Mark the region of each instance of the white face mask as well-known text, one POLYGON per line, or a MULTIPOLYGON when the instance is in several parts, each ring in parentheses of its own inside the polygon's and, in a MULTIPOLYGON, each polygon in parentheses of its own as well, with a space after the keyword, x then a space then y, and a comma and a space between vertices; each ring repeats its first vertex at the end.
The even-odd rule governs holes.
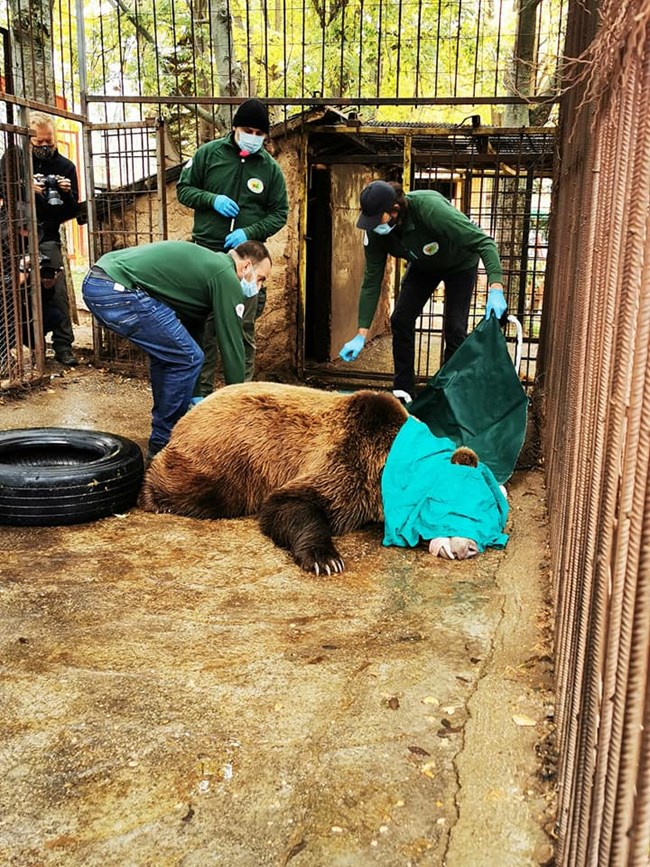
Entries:
POLYGON ((373 229, 374 232, 380 235, 386 235, 390 233, 393 229, 395 225, 391 225, 388 223, 380 224, 373 229))
POLYGON ((251 272, 252 276, 249 278, 243 277, 239 280, 245 297, 250 298, 259 293, 258 292, 257 277, 255 271, 251 265, 251 272))
POLYGON ((264 141, 264 136, 259 136, 241 131, 238 134, 238 143, 241 149, 249 152, 250 153, 257 153, 261 148, 264 141))

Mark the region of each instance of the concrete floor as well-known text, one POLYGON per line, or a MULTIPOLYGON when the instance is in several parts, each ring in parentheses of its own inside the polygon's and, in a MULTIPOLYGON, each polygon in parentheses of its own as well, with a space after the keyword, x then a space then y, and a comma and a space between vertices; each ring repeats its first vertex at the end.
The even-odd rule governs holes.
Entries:
MULTIPOLYGON (((69 528, 0 528, 0 649, 2 664, 0 863, 10 865, 176 865, 293 866, 432 865, 498 867, 547 864, 552 856, 553 792, 539 755, 551 730, 552 685, 544 496, 540 472, 519 472, 508 485, 512 510, 508 548, 457 564, 434 559, 424 550, 382 549, 380 528, 372 527, 339 540, 348 571, 323 581, 308 576, 258 531, 255 519, 208 522, 139 512, 69 528)), ((20 400, 0 400, 2 428, 53 426, 97 428, 129 436, 144 447, 149 432, 148 384, 84 365, 71 372, 50 361, 51 386, 20 400)))

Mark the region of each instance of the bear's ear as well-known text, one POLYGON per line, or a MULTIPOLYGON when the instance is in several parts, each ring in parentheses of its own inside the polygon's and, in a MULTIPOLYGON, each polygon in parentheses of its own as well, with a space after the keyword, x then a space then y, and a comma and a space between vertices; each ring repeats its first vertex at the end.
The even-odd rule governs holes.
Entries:
POLYGON ((354 431, 358 433, 374 435, 379 431, 385 429, 387 424, 397 423, 401 427, 408 415, 406 410, 392 394, 363 390, 350 395, 347 399, 346 415, 354 431))
POLYGON ((471 449, 467 447, 460 447, 453 452, 451 459, 451 463, 454 464, 464 465, 474 467, 478 467, 479 459, 476 453, 471 449))

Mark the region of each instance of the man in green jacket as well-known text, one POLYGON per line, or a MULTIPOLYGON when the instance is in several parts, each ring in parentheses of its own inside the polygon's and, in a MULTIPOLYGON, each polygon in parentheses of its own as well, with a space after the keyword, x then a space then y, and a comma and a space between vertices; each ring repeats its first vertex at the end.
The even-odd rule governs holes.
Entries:
MULTIPOLYGON (((178 201, 194 210, 193 242, 216 251, 226 251, 247 240, 265 241, 285 225, 288 214, 288 201, 285 179, 278 164, 262 145, 270 127, 267 107, 258 99, 249 99, 239 106, 233 118, 233 130, 225 136, 202 145, 184 167, 177 185, 178 201)), ((244 334, 246 357, 246 380, 250 380, 254 374, 255 345, 255 321, 262 312, 266 295, 263 291, 258 297, 247 300, 244 318, 244 334)), ((213 326, 208 321, 204 344, 206 359, 196 392, 207 396, 212 390, 216 360, 213 326)))
POLYGON ((489 286, 486 317, 493 312, 500 319, 507 309, 502 280, 502 268, 495 241, 438 192, 427 190, 404 193, 400 183, 377 180, 367 185, 360 195, 361 213, 356 226, 365 230, 365 272, 360 294, 357 335, 343 346, 339 354, 346 362, 355 360, 363 348, 377 305, 388 254, 409 261, 391 320, 394 366, 394 394, 404 402, 410 403, 415 393, 414 353, 415 349, 415 322, 438 284, 443 281, 445 289, 444 322, 444 361, 448 360, 466 337, 470 303, 480 258, 486 270, 489 286))
POLYGON ((174 425, 190 406, 195 383, 205 357, 194 336, 202 333, 208 313, 213 315, 217 341, 221 353, 226 385, 244 382, 245 364, 242 321, 245 299, 255 296, 270 272, 271 260, 267 248, 259 241, 247 241, 227 253, 218 253, 198 247, 190 242, 169 240, 111 252, 102 256, 85 277, 82 290, 86 305, 100 323, 139 346, 149 355, 151 384, 153 396, 152 427, 147 456, 149 460, 166 445, 174 425))

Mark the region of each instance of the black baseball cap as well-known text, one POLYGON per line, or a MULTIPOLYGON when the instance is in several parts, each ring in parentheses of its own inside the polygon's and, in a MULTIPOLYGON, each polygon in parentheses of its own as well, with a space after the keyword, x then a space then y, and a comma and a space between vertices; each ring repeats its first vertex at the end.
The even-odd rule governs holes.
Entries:
POLYGON ((386 181, 376 180, 367 185, 360 194, 361 211, 356 226, 362 229, 371 230, 380 224, 383 213, 390 212, 398 197, 394 187, 386 181))

